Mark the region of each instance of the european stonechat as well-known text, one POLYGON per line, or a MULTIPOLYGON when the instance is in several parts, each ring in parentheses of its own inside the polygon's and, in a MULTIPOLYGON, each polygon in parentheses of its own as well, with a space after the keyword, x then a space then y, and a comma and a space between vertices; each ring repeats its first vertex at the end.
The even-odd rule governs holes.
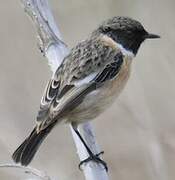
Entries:
POLYGON ((40 108, 37 118, 35 127, 31 133, 13 154, 13 158, 16 163, 20 163, 25 166, 30 163, 42 142, 54 127, 61 122, 70 123, 86 148, 90 157, 81 163, 93 160, 98 163, 102 163, 107 168, 106 163, 99 158, 99 155, 94 155, 80 134, 77 128, 78 125, 86 121, 94 119, 108 107, 118 96, 123 89, 130 75, 132 60, 136 55, 141 44, 145 39, 159 38, 158 35, 148 33, 138 21, 127 17, 114 17, 104 22, 94 31, 91 34, 87 39, 79 43, 73 48, 68 56, 64 58, 62 63, 48 83, 41 101, 40 108))

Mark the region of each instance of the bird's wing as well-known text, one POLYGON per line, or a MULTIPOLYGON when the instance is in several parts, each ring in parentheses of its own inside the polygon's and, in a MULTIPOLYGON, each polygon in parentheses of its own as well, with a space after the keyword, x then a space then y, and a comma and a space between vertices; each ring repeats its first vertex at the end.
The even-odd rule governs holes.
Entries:
POLYGON ((107 64, 99 73, 98 72, 94 78, 93 76, 95 75, 92 75, 93 78, 85 83, 85 82, 79 86, 72 86, 68 92, 63 96, 60 98, 59 99, 59 95, 54 102, 51 107, 53 112, 57 112, 56 115, 56 119, 58 119, 65 116, 67 113, 75 108, 84 100, 85 96, 103 85, 106 82, 111 80, 117 76, 123 63, 123 57, 121 53, 118 53, 114 61, 109 64, 107 64))
POLYGON ((47 126, 53 123, 59 119, 61 119, 69 112, 75 108, 82 102, 86 95, 95 90, 99 87, 103 85, 104 82, 109 81, 116 77, 118 74, 123 62, 123 57, 122 53, 117 53, 117 54, 111 63, 108 64, 102 69, 97 73, 92 73, 84 78, 85 79, 81 80, 71 81, 75 84, 66 84, 58 94, 58 90, 59 84, 57 80, 53 89, 53 87, 51 89, 51 85, 53 86, 54 82, 52 80, 50 83, 46 92, 47 98, 44 98, 47 100, 49 96, 49 99, 53 99, 50 105, 48 110, 45 112, 42 107, 41 111, 40 109, 40 113, 42 116, 42 120, 39 124, 39 130, 45 129, 47 126), (53 92, 57 91, 57 94, 53 92))
POLYGON ((101 35, 98 39, 91 38, 81 42, 71 50, 70 54, 65 58, 60 66, 56 71, 52 79, 48 83, 41 101, 40 109, 37 117, 38 131, 43 129, 52 123, 59 119, 61 120, 67 112, 76 107, 83 100, 86 95, 103 84, 103 82, 107 81, 111 79, 116 76, 122 64, 123 60, 123 56, 119 47, 109 38, 101 35))

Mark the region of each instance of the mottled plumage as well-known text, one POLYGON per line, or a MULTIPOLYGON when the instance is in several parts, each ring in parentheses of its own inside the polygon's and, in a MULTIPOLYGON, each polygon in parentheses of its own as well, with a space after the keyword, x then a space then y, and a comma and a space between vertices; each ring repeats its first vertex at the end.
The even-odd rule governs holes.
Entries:
MULTIPOLYGON (((107 42, 108 38, 103 35, 97 35, 79 43, 76 47, 72 49, 70 54, 65 58, 62 64, 58 69, 55 74, 53 78, 50 82, 41 102, 41 108, 38 115, 37 119, 38 127, 38 131, 47 127, 49 123, 54 121, 53 119, 60 121, 63 119, 69 121, 68 117, 71 112, 70 109, 74 108, 75 104, 68 108, 69 112, 65 114, 62 109, 65 111, 64 104, 70 103, 70 97, 74 98, 84 91, 95 82, 94 87, 91 91, 92 91, 100 87, 104 82, 109 80, 115 77, 119 70, 122 64, 123 60, 123 56, 121 50, 118 48, 116 43, 113 41, 114 45, 107 42), (88 77, 86 82, 81 82, 88 77), (65 101, 67 103, 62 103, 65 101), (61 114, 64 113, 64 116, 61 114), (54 85, 57 84, 57 86, 54 85)), ((83 95, 80 100, 83 101, 83 95)), ((78 120, 76 120, 78 124, 78 120)))
MULTIPOLYGON (((106 21, 85 40, 79 43, 73 48, 68 56, 64 59, 62 64, 57 70, 52 78, 48 83, 41 101, 40 109, 38 113, 36 126, 28 138, 24 142, 15 152, 13 155, 14 162, 19 162, 24 165, 28 165, 32 159, 38 148, 41 143, 54 126, 62 122, 72 123, 78 136, 81 138, 76 128, 78 124, 96 117, 108 107, 118 96, 124 87, 129 77, 132 59, 136 54, 142 42, 147 38, 156 38, 157 36, 148 33, 139 22, 127 17, 115 17, 106 21)), ((90 155, 97 161, 107 166, 86 147, 90 155)), ((86 146, 85 142, 82 143, 86 146)))

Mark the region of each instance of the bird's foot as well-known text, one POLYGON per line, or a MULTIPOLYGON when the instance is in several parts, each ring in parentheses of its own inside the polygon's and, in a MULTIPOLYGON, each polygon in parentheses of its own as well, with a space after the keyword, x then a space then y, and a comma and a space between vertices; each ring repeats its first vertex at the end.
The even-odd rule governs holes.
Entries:
POLYGON ((104 151, 103 151, 99 153, 94 155, 95 154, 90 154, 90 156, 86 159, 80 162, 79 167, 80 171, 81 170, 81 166, 84 164, 90 162, 88 161, 93 161, 98 164, 102 164, 106 170, 107 172, 108 170, 108 168, 106 162, 99 158, 101 157, 98 157, 102 154, 104 154, 104 151))

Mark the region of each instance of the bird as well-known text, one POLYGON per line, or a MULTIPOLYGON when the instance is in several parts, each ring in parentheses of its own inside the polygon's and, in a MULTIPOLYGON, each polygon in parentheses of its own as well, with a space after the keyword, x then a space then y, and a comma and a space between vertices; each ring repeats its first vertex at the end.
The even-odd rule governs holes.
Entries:
POLYGON ((70 53, 66 56, 61 64, 57 69, 52 77, 48 82, 41 100, 40 107, 36 119, 36 124, 32 132, 16 150, 12 156, 14 162, 19 163, 24 166, 27 166, 32 160, 41 144, 55 126, 62 123, 67 123, 71 124, 75 132, 82 142, 90 156, 79 164, 81 165, 89 161, 92 161, 103 164, 107 171, 107 164, 98 156, 103 153, 93 154, 78 130, 78 125, 87 121, 94 119, 107 109, 117 98, 124 88, 130 76, 132 62, 138 51, 142 43, 147 39, 155 39, 161 36, 147 32, 142 24, 138 21, 129 17, 121 16, 116 16, 102 22, 86 39, 80 42, 74 47, 71 49, 70 53))

